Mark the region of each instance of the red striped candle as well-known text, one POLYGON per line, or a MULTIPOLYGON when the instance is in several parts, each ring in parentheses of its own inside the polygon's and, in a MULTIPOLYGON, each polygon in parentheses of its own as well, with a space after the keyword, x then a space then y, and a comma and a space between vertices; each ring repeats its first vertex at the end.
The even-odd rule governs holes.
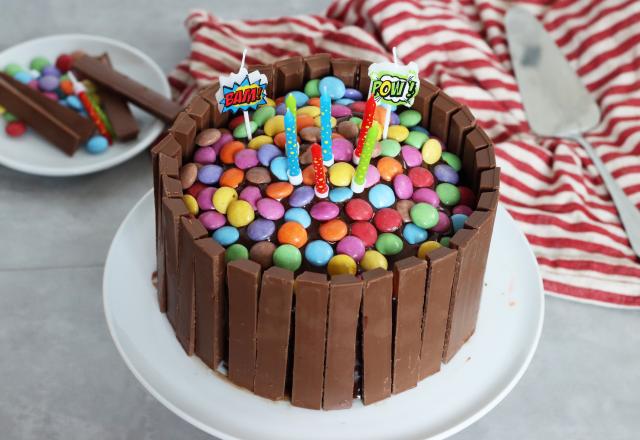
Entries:
POLYGON ((312 165, 314 170, 315 180, 315 185, 314 187, 316 196, 320 198, 326 198, 328 194, 329 190, 327 183, 325 169, 323 163, 322 149, 320 145, 316 143, 311 145, 312 165))

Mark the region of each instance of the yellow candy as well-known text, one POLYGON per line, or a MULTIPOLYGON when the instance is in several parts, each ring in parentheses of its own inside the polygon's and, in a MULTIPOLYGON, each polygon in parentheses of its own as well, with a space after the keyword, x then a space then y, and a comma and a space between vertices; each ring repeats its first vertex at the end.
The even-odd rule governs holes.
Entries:
MULTIPOLYGON (((314 118, 314 125, 317 127, 321 127, 321 119, 319 115, 315 117, 314 118)), ((335 128, 337 122, 335 117, 331 117, 331 127, 334 128, 335 128)))
POLYGON ((332 185, 340 187, 344 187, 349 186, 354 175, 355 171, 354 167, 350 164, 346 162, 339 162, 331 166, 329 170, 329 179, 332 185))
POLYGON ((251 149, 259 149, 262 145, 267 144, 272 144, 273 142, 273 138, 269 136, 265 135, 261 135, 254 137, 250 142, 249 140, 248 147, 251 149))
POLYGON ((243 227, 247 225, 253 221, 255 217, 254 211, 252 207, 247 201, 243 200, 234 200, 228 205, 227 212, 227 219, 231 225, 238 228, 243 227))
POLYGON ((0 115, 3 115, 6 111, 6 110, 1 104, 0 106, 0 115))
POLYGON ((357 270, 357 265, 353 258, 347 255, 341 254, 333 256, 329 261, 327 268, 328 272, 331 276, 344 274, 349 275, 355 275, 357 270))
POLYGON ((407 127, 400 125, 393 125, 388 127, 388 138, 397 140, 398 142, 402 142, 409 136, 409 131, 407 127))
POLYGON ((276 107, 276 105, 275 101, 268 97, 266 97, 266 104, 264 105, 269 106, 276 107))
POLYGON ((431 165, 436 163, 440 158, 442 154, 442 147, 440 143, 437 139, 431 138, 424 143, 422 149, 422 153, 423 161, 427 164, 431 165))
POLYGON ((267 120, 264 126, 264 131, 266 135, 272 137, 279 133, 284 132, 285 128, 284 127, 284 116, 280 115, 271 118, 267 120))
POLYGON ((220 187, 214 194, 212 199, 214 207, 219 213, 224 214, 226 213, 229 206, 234 200, 237 200, 238 196, 236 190, 230 187, 220 187))
POLYGON ((375 250, 369 250, 365 252, 365 253, 360 263, 361 268, 365 271, 375 270, 373 269, 380 268, 386 270, 388 267, 388 262, 386 258, 379 252, 375 250))
POLYGON ((191 215, 197 215, 199 211, 199 206, 196 199, 192 196, 189 194, 185 194, 182 198, 184 203, 186 206, 191 215))
POLYGON ((435 241, 427 241, 423 243, 419 246, 418 253, 418 258, 425 259, 427 254, 434 250, 439 248, 443 246, 439 243, 435 241))
POLYGON ((305 106, 298 109, 297 110, 297 114, 302 115, 306 115, 311 117, 314 118, 319 115, 320 115, 320 108, 315 106, 305 106))

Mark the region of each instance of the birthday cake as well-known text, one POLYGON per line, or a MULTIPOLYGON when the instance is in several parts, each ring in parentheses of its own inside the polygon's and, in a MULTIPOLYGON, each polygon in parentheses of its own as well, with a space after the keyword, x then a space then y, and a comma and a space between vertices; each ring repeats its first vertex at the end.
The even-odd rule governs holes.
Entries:
POLYGON ((498 197, 499 171, 496 167, 492 142, 465 107, 425 80, 403 90, 371 75, 370 62, 317 55, 281 60, 272 65, 249 66, 244 72, 258 72, 249 80, 213 84, 201 90, 175 120, 167 134, 152 149, 156 216, 158 300, 187 355, 197 355, 208 367, 242 387, 271 400, 289 399, 292 405, 312 409, 348 409, 356 398, 368 405, 414 387, 451 360, 475 330, 498 197), (384 105, 376 99, 406 97, 412 89, 411 107, 384 105), (235 105, 237 113, 226 111, 235 105))

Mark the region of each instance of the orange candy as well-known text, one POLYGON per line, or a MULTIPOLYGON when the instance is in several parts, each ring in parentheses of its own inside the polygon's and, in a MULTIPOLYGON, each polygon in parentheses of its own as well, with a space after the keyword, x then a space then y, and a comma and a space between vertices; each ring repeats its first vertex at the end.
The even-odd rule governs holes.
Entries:
POLYGON ((296 248, 300 248, 306 244, 307 240, 307 231, 303 226, 296 222, 292 221, 283 224, 278 231, 277 235, 278 241, 282 244, 290 244, 296 247, 296 248))
POLYGON ((284 102, 285 98, 285 96, 281 96, 275 99, 276 106, 277 105, 278 105, 284 102))
POLYGON ((382 106, 377 106, 374 115, 375 122, 376 121, 382 126, 384 126, 387 108, 382 106))
POLYGON ((339 219, 334 219, 320 225, 319 230, 320 235, 325 241, 330 242, 336 242, 344 238, 347 234, 347 226, 345 222, 339 219))
POLYGON ((70 80, 65 79, 65 80, 60 81, 59 85, 62 92, 66 94, 67 95, 72 95, 74 94, 73 89, 73 85, 70 80))
POLYGON ((299 131, 303 128, 307 127, 314 126, 314 118, 311 117, 307 115, 303 115, 301 114, 296 116, 296 119, 297 131, 299 131))
POLYGON ((244 144, 239 141, 231 141, 223 146, 220 151, 219 156, 221 161, 225 164, 234 164, 234 157, 237 152, 245 148, 244 144))
POLYGON ((344 138, 344 136, 336 132, 335 132, 333 133, 332 134, 332 139, 340 138, 344 138))
POLYGON ((377 168, 383 181, 392 181, 395 176, 403 173, 403 167, 400 162, 393 158, 389 157, 384 157, 379 160, 377 164, 377 168))
POLYGON ((281 133, 276 134, 273 139, 275 145, 282 149, 284 149, 286 142, 286 136, 285 132, 281 132, 281 133))
MULTIPOLYGON (((315 172, 313 168, 313 165, 308 165, 307 167, 303 169, 302 173, 303 183, 306 185, 314 185, 315 183, 315 172)), ((325 175, 327 173, 327 169, 328 168, 324 167, 325 171, 325 175)))
POLYGON ((220 186, 225 186, 233 188, 237 188, 244 180, 244 171, 237 168, 230 168, 222 173, 219 182, 220 186))
POLYGON ((285 198, 289 196, 293 191, 293 185, 287 182, 276 182, 268 185, 265 191, 267 196, 272 198, 276 200, 280 200, 285 198))
POLYGON ((318 97, 312 97, 314 98, 310 98, 306 104, 306 105, 320 107, 320 98, 318 97))

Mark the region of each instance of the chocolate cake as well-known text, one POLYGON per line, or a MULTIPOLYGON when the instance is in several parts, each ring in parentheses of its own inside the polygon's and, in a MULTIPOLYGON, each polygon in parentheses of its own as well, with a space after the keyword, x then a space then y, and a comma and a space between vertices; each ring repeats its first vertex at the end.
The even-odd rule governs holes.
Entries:
MULTIPOLYGON (((352 161, 361 126, 369 82, 367 61, 334 58, 322 54, 296 57, 257 67, 269 80, 267 103, 251 114, 248 128, 242 117, 219 112, 217 98, 218 82, 200 90, 152 151, 156 216, 158 300, 187 356, 197 355, 212 371, 266 399, 289 400, 293 406, 325 410, 350 408, 355 398, 368 405, 416 386, 453 358, 475 330, 498 197, 499 177, 492 143, 466 107, 423 79, 412 108, 394 108, 386 140, 379 137, 367 169, 363 193, 354 193, 348 186, 357 171, 352 161), (312 144, 320 142, 320 92, 330 95, 334 163, 326 167, 328 199, 317 196, 318 179, 312 161, 312 144), (294 96, 302 185, 289 183, 283 116, 288 111, 283 101, 286 95, 294 96)), ((374 124, 384 124, 385 108, 376 111, 374 124)))

